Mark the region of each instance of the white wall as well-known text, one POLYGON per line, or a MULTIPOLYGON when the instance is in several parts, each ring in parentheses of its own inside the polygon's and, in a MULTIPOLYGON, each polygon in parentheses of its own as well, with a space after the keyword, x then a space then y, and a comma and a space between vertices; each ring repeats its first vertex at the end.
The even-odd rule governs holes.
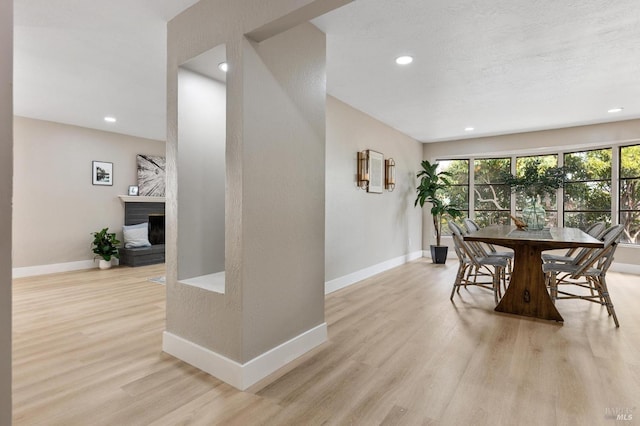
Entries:
POLYGON ((178 136, 179 144, 178 171, 178 201, 179 231, 178 248, 179 280, 224 271, 225 251, 225 195, 226 99, 226 88, 224 84, 185 69, 180 69, 178 76, 178 136))
POLYGON ((414 208, 416 177, 422 158, 422 144, 330 96, 327 98, 326 197, 326 226, 325 247, 326 255, 325 280, 330 281, 386 261, 422 250, 422 214, 420 208, 414 208), (385 158, 394 158, 396 165, 396 187, 394 191, 377 194, 370 193, 358 188, 356 183, 357 151, 370 149, 383 153, 385 158))
POLYGON ((287 352, 253 377, 269 372, 324 341, 326 337, 324 318, 325 142, 326 36, 307 21, 350 0, 269 1, 247 0, 228 2, 201 0, 168 23, 168 110, 167 155, 168 172, 167 235, 167 329, 163 346, 166 351, 193 362, 215 375, 224 374, 233 367, 248 373, 253 362, 287 352), (177 224, 182 220, 175 202, 179 196, 179 175, 180 141, 178 137, 178 66, 223 42, 226 46, 227 58, 231 70, 227 75, 227 122, 226 155, 227 187, 225 205, 225 294, 207 292, 178 282, 177 224), (208 368, 231 360, 236 362, 220 372, 208 368), (195 350, 199 355, 188 358, 195 350))
POLYGON ((243 42, 244 77, 243 154, 243 259, 243 349, 245 360, 250 359, 274 347, 275 342, 284 342, 324 323, 324 238, 325 216, 324 212, 325 164, 325 34, 307 22, 260 43, 243 42))
POLYGON ((21 268, 90 260, 94 258, 90 248, 92 239, 90 233, 108 227, 121 237, 124 218, 124 207, 118 196, 127 194, 128 186, 137 184, 136 154, 165 155, 165 146, 163 142, 22 117, 14 117, 14 179, 13 268, 21 268), (113 162, 113 186, 92 186, 91 168, 93 160, 113 162))
POLYGON ((0 0, 0 237, 0 293, 0 425, 10 425, 12 417, 11 379, 12 345, 11 339, 12 333, 11 247, 12 199, 12 119, 13 115, 12 108, 12 81, 13 55, 12 51, 13 41, 13 0, 0 0))

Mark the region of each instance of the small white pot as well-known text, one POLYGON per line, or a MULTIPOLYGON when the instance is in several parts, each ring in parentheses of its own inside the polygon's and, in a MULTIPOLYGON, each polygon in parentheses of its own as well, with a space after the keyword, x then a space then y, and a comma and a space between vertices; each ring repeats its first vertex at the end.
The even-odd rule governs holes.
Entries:
POLYGON ((100 259, 99 262, 99 268, 102 269, 107 269, 111 268, 113 262, 102 259, 100 259))

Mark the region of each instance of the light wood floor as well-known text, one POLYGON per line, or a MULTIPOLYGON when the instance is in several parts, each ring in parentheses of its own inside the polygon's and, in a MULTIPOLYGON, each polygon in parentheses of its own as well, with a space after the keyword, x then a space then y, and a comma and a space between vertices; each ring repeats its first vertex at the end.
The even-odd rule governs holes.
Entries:
POLYGON ((160 351, 164 323, 164 286, 146 280, 164 274, 163 266, 85 271, 14 280, 14 425, 22 425, 314 425, 392 425, 606 425, 639 423, 640 411, 634 411, 632 422, 616 422, 608 409, 634 409, 640 405, 640 277, 609 272, 610 288, 622 327, 617 329, 602 307, 582 301, 558 301, 558 307, 565 320, 564 325, 497 314, 493 310, 493 295, 481 289, 462 290, 452 304, 448 297, 457 262, 439 267, 421 259, 327 296, 326 315, 330 341, 243 393, 160 351))

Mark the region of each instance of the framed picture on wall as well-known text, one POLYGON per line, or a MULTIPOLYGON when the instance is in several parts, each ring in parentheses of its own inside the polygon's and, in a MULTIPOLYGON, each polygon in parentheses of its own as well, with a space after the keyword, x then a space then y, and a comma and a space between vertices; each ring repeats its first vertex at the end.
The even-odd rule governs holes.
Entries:
POLYGON ((113 186, 113 163, 110 162, 94 161, 92 163, 92 181, 93 185, 100 185, 113 186))
POLYGON ((368 187, 367 192, 372 193, 382 193, 384 188, 384 158, 383 154, 369 149, 369 183, 368 187))
POLYGON ((139 193, 140 196, 156 196, 165 197, 166 176, 165 172, 166 158, 161 156, 155 156, 138 154, 137 157, 137 170, 139 193))

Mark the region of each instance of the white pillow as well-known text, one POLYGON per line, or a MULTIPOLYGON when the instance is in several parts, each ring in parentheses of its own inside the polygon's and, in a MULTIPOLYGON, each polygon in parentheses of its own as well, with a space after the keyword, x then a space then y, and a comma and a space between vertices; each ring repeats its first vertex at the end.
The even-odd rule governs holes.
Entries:
POLYGON ((141 224, 126 226, 123 227, 123 234, 124 238, 125 248, 147 247, 151 246, 151 245, 148 239, 148 222, 146 222, 141 224))

